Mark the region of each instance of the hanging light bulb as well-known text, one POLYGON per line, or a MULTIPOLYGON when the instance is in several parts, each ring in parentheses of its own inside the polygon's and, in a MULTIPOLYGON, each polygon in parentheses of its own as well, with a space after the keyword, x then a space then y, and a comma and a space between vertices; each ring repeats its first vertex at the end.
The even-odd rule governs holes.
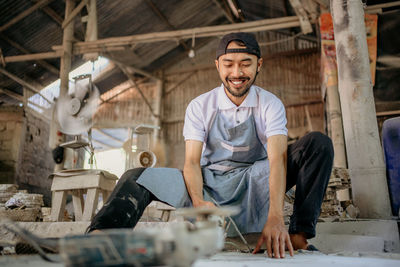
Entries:
POLYGON ((192 42, 192 46, 190 50, 189 49, 188 57, 190 58, 194 58, 195 56, 195 52, 194 48, 195 44, 195 34, 193 31, 192 42))

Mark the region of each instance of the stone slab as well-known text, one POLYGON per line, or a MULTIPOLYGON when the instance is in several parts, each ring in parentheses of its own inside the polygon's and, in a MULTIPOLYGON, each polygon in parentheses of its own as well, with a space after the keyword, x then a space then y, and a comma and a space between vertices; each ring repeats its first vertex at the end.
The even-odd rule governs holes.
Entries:
MULTIPOLYGON (((399 228, 396 220, 345 220, 347 221, 331 222, 324 222, 318 223, 316 228, 317 236, 320 234, 332 234, 364 236, 381 237, 384 241, 385 251, 388 252, 400 253, 399 228)), ((351 251, 358 251, 356 249, 351 251)))
POLYGON ((319 234, 309 242, 318 248, 322 253, 328 254, 340 252, 344 251, 349 252, 385 252, 385 242, 384 238, 373 236, 351 235, 337 234, 319 234))

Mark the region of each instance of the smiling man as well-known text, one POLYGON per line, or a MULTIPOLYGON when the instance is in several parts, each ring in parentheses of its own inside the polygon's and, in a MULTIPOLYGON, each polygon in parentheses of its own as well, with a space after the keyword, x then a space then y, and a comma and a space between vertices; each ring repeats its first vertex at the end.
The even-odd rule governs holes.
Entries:
POLYGON ((215 62, 222 84, 218 87, 193 99, 187 108, 183 133, 185 138, 185 161, 183 173, 175 169, 166 168, 136 169, 127 171, 120 180, 110 198, 93 220, 88 230, 134 226, 151 200, 160 200, 175 207, 229 205, 241 207, 241 212, 233 218, 241 233, 261 232, 254 254, 265 244, 269 257, 284 258, 286 248, 292 256, 294 249, 316 249, 307 243, 307 239, 315 236, 315 228, 323 198, 331 172, 333 159, 333 149, 331 141, 326 135, 314 132, 308 134, 293 144, 287 145, 286 115, 283 104, 276 96, 257 86, 253 85, 262 66, 263 61, 258 43, 253 35, 248 33, 231 33, 222 38, 217 49, 215 62), (296 184, 294 209, 289 228, 285 227, 283 217, 284 193, 296 184))

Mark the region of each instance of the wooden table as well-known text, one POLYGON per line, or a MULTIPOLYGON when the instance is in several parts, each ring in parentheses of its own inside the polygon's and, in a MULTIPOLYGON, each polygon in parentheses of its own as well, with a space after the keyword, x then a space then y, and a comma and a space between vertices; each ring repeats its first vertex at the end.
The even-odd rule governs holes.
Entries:
POLYGON ((67 195, 70 194, 72 195, 75 217, 75 221, 90 221, 92 218, 97 207, 99 194, 101 193, 103 198, 103 203, 105 203, 115 186, 117 180, 117 176, 102 170, 65 170, 50 176, 53 177, 53 181, 51 189, 52 193, 52 200, 51 221, 62 221, 64 213, 67 195), (86 199, 84 200, 83 195, 86 194, 86 199))

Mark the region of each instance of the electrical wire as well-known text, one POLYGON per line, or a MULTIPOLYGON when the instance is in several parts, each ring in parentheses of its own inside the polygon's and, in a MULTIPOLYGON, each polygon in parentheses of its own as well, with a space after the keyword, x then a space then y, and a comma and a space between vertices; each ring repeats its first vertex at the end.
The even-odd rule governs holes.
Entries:
POLYGON ((262 42, 264 43, 260 42, 259 44, 260 48, 262 46, 268 46, 279 43, 288 41, 296 38, 304 34, 301 32, 298 33, 292 36, 288 37, 284 39, 281 39, 269 42, 262 42))
MULTIPOLYGON (((238 234, 244 244, 247 246, 249 254, 250 253, 252 253, 252 251, 248 243, 244 237, 241 233, 236 224, 231 217, 232 216, 227 216, 227 217, 230 221, 234 227, 234 228, 238 234)), ((214 198, 210 196, 211 199, 217 207, 221 208, 221 207, 214 198)))
POLYGON ((52 262, 58 263, 61 262, 50 258, 43 250, 40 246, 38 241, 41 241, 42 239, 34 235, 26 230, 22 228, 14 222, 8 219, 2 219, 0 224, 3 224, 4 228, 20 237, 24 240, 36 250, 40 256, 42 258, 47 261, 52 262), (7 224, 9 224, 13 226, 11 227, 7 226, 7 224))

